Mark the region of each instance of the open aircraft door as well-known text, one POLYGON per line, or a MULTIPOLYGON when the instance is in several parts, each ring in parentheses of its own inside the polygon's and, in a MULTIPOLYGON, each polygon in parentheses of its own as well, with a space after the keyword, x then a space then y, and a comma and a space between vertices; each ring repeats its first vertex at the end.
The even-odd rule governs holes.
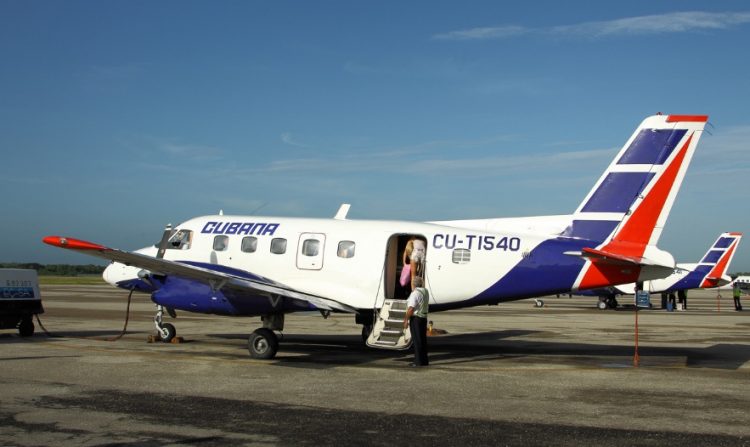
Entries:
POLYGON ((403 275, 406 282, 402 285, 401 278, 405 267, 403 263, 406 250, 414 250, 408 241, 415 240, 422 240, 422 252, 421 261, 418 271, 421 276, 426 276, 426 238, 419 234, 394 234, 389 239, 386 251, 384 274, 385 297, 384 301, 376 301, 372 329, 366 340, 368 346, 377 348, 403 350, 408 349, 411 345, 411 335, 409 330, 404 329, 403 324, 407 309, 407 299, 411 291, 410 281, 411 277, 409 273, 403 275))
POLYGON ((301 233, 297 251, 297 266, 299 269, 314 270, 320 270, 323 265, 325 242, 325 235, 320 233, 301 233))

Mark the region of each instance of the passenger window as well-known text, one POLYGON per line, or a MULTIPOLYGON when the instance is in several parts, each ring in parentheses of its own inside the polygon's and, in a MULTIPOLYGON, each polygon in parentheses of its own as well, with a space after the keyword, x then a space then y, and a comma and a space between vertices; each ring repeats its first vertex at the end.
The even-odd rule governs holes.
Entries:
POLYGON ((213 250, 218 251, 224 251, 227 249, 228 243, 228 236, 220 235, 219 236, 215 236, 213 243, 213 250))
POLYGON ((303 255, 312 257, 318 255, 319 249, 320 241, 315 239, 308 239, 303 242, 302 253, 303 255))
POLYGON ((275 238, 271 240, 271 245, 270 249, 271 253, 278 254, 283 254, 286 252, 287 240, 283 238, 275 238))
POLYGON ((167 245, 167 249, 175 249, 186 250, 190 248, 192 236, 192 231, 188 230, 179 230, 171 236, 169 240, 167 245))
POLYGON ((458 264, 465 264, 470 262, 471 257, 471 253, 469 249, 464 249, 458 248, 460 249, 454 249, 452 255, 452 262, 458 264))
POLYGON ((258 241, 256 237, 249 236, 243 238, 241 244, 241 252, 252 253, 257 250, 257 243, 258 241))
POLYGON ((351 241, 341 241, 338 245, 337 256, 343 258, 352 258, 355 253, 355 242, 351 241))

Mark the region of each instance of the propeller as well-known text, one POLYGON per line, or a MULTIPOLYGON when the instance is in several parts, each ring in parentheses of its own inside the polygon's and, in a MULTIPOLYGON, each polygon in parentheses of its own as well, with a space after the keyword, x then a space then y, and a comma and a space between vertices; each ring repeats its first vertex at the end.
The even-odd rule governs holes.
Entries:
POLYGON ((158 245, 158 250, 156 256, 157 259, 161 259, 163 258, 167 248, 169 240, 175 232, 172 228, 171 223, 165 227, 161 240, 158 245))
MULTIPOLYGON (((176 231, 172 227, 170 222, 165 228, 161 239, 158 245, 158 250, 156 256, 157 259, 162 259, 165 254, 170 240, 176 231)), ((166 307, 167 313, 173 318, 177 317, 176 313, 174 309, 170 307, 166 307)))

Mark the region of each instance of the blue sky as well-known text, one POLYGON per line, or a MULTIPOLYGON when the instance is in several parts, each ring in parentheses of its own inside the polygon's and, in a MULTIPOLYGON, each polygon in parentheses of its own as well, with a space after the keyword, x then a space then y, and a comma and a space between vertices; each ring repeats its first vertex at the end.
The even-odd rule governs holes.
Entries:
MULTIPOLYGON (((743 1, 617 2, 381 2, 11 1, 0 1, 0 145, 2 152, 2 262, 91 262, 87 257, 44 246, 40 238, 52 234, 77 237, 124 249, 135 249, 158 240, 164 225, 215 212, 293 216, 332 217, 341 202, 352 203, 351 218, 433 220, 571 213, 641 120, 652 113, 710 114, 711 134, 702 139, 659 245, 682 262, 695 262, 721 231, 749 231, 750 147, 750 57, 750 5, 743 1)), ((750 242, 743 243, 730 271, 750 271, 750 242)))

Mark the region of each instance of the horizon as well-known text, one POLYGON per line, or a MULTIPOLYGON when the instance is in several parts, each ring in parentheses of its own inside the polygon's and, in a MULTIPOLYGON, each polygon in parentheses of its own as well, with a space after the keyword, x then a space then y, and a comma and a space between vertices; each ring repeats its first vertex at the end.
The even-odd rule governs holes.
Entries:
MULTIPOLYGON (((324 3, 180 2, 5 1, 0 7, 0 45, 6 58, 0 76, 4 101, 0 106, 0 141, 5 158, 2 262, 88 264, 97 260, 44 245, 41 238, 58 233, 128 251, 157 242, 166 223, 178 224, 194 216, 217 213, 297 217, 332 217, 341 203, 352 203, 351 218, 426 221, 571 214, 639 123, 651 114, 709 114, 709 121, 658 244, 680 263, 698 261, 720 232, 745 232, 750 218, 746 180, 750 178, 749 64, 744 43, 750 41, 750 5, 736 0, 709 5, 704 2, 603 4, 534 1, 510 6, 484 0, 467 5, 451 2, 354 4, 338 1, 324 3)), ((750 272, 750 251, 741 242, 729 271, 750 272)))

